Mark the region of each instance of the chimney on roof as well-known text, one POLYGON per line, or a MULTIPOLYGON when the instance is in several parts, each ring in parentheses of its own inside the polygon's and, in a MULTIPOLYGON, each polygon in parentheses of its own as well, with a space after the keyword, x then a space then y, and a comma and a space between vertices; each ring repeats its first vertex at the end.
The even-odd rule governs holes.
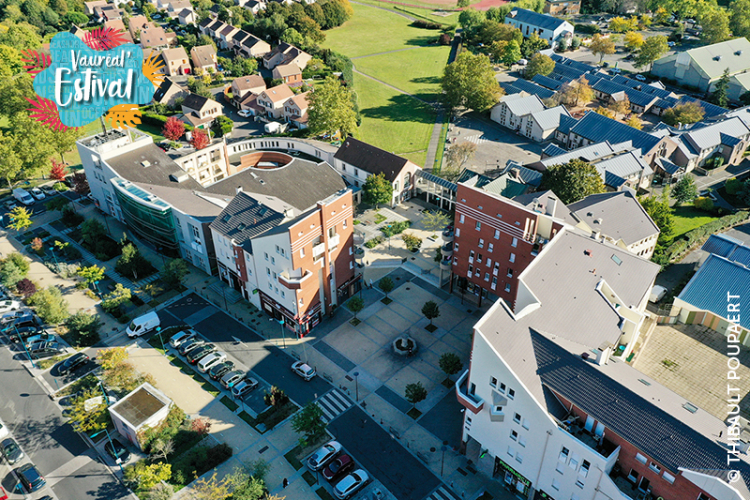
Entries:
POLYGON ((242 186, 237 186, 236 189, 236 195, 237 195, 243 192, 243 190, 242 186))
POLYGON ((602 366, 607 364, 610 358, 612 350, 611 345, 605 342, 599 346, 596 350, 596 356, 595 360, 596 364, 602 366))
POLYGON ((603 219, 602 218, 599 218, 595 219, 594 223, 597 224, 601 225, 603 223, 603 219))
POLYGON ((592 234, 592 239, 597 240, 599 239, 601 235, 601 231, 597 230, 594 230, 592 234))
POLYGON ((557 204, 557 199, 551 196, 548 196, 547 203, 547 215, 554 216, 557 204))

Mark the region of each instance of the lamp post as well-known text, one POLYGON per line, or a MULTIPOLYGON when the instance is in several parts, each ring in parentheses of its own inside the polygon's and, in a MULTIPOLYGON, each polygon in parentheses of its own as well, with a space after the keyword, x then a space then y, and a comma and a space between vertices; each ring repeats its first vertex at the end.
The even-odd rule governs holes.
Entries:
MULTIPOLYGON (((117 453, 116 452, 114 445, 112 441, 111 437, 106 428, 96 433, 89 437, 92 439, 103 432, 105 433, 109 441, 110 445, 112 448, 113 454, 117 453)), ((124 476, 124 471, 122 465, 122 461, 119 457, 115 459, 115 460, 120 469, 121 472, 124 476)))
POLYGON ((37 368, 29 352, 25 342, 18 331, 17 327, 14 325, 15 330, 19 340, 24 348, 25 351, 31 363, 33 368, 37 368))
POLYGON ((223 286, 221 286, 222 293, 225 305, 225 310, 228 310, 228 306, 226 297, 225 292, 225 287, 223 286))
POLYGON ((443 476, 444 470, 444 466, 445 452, 448 450, 447 441, 443 441, 443 445, 441 447, 442 454, 441 465, 441 477, 443 476))
POLYGON ((162 346, 163 352, 163 353, 166 357, 166 350, 164 344, 162 335, 161 326, 157 326, 156 328, 157 334, 158 335, 162 346))
POLYGON ((109 398, 103 386, 103 381, 102 383, 101 379, 99 385, 102 391, 106 405, 109 406, 109 398))
POLYGON ((98 285, 99 281, 94 281, 93 283, 95 292, 97 295, 98 297, 99 295, 98 285))
POLYGON ((355 379, 355 400, 358 404, 358 380, 359 372, 354 371, 353 375, 355 379))
POLYGON ((280 329, 282 334, 283 344, 283 348, 286 349, 285 338, 284 318, 282 317, 281 319, 277 320, 280 325, 280 329))

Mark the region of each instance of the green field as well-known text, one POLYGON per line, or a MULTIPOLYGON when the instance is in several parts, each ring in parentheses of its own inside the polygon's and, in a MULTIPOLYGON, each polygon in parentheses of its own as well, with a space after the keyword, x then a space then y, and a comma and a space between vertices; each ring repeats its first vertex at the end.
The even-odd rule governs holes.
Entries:
POLYGON ((673 209, 675 226, 674 229, 674 239, 698 227, 717 219, 717 217, 695 208, 691 205, 678 206, 680 207, 675 206, 673 209))

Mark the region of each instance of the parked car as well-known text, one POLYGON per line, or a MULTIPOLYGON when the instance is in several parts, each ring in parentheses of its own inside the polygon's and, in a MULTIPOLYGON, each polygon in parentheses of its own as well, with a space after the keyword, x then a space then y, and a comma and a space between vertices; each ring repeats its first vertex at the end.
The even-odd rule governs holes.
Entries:
POLYGON ((251 116, 251 112, 248 110, 239 110, 237 114, 242 117, 247 117, 251 116))
POLYGON ((39 333, 30 336, 25 339, 25 343, 27 348, 36 343, 41 342, 51 342, 55 340, 55 335, 40 331, 39 333))
POLYGON ((673 48, 676 44, 677 43, 673 41, 669 41, 668 43, 668 47, 671 48, 673 48))
POLYGON ((337 457, 324 468, 323 473, 324 478, 329 482, 333 482, 339 479, 354 467, 355 463, 351 456, 345 453, 343 453, 337 457))
POLYGON ((231 361, 225 361, 215 365, 209 370, 209 375, 212 380, 219 380, 226 374, 234 368, 234 363, 231 361))
POLYGON ((0 438, 3 438, 9 436, 9 432, 8 428, 4 425, 2 421, 0 421, 0 438))
POLYGON ((213 344, 204 344, 196 349, 192 349, 187 355, 187 359, 190 364, 196 364, 203 358, 214 352, 216 350, 216 346, 213 344))
MULTIPOLYGON (((16 319, 26 314, 30 314, 26 311, 21 310, 18 310, 7 313, 0 315, 0 325, 4 325, 8 324, 12 322, 16 319)), ((5 294, 1 292, 0 293, 5 299, 5 294)))
POLYGON ((308 458, 307 463, 308 467, 313 471, 318 471, 324 467, 335 458, 342 448, 341 444, 336 441, 330 441, 320 448, 308 458))
POLYGON ((227 373, 222 377, 220 382, 222 386, 226 389, 230 389, 232 387, 237 383, 244 378, 245 374, 242 370, 234 370, 227 373))
POLYGON ((640 74, 636 74, 634 78, 639 81, 644 82, 646 81, 646 77, 644 75, 640 74))
POLYGON ((306 381, 310 380, 316 376, 316 370, 305 363, 298 361, 292 364, 291 370, 306 381))
POLYGON ((515 63, 522 66, 526 66, 528 64, 528 60, 522 58, 515 63))
POLYGON ((248 376, 244 376, 246 377, 234 385, 231 389, 232 394, 234 397, 242 399, 259 386, 259 382, 253 378, 248 376))
POLYGON ((0 313, 4 313, 19 310, 22 306, 21 302, 13 300, 2 300, 0 303, 0 313))
POLYGON ((37 327, 41 325, 40 321, 35 315, 31 313, 26 311, 22 311, 22 315, 11 321, 3 325, 0 329, 0 331, 7 332, 11 332, 18 328, 27 327, 34 326, 32 327, 37 327))
POLYGON ((199 347, 206 342, 197 338, 193 338, 193 339, 183 343, 178 347, 178 351, 181 355, 185 355, 191 350, 199 347))
POLYGON ((40 188, 36 187, 30 190, 30 194, 37 200, 42 200, 46 198, 45 194, 40 188))
POLYGON ((718 199, 716 195, 710 190, 703 190, 699 192, 699 196, 702 197, 706 197, 710 198, 710 199, 715 202, 719 200, 718 199))
POLYGON ((8 438, 1 442, 0 447, 3 455, 10 465, 14 465, 16 463, 25 456, 23 452, 13 438, 8 438))
POLYGON ((336 485, 334 489, 334 494, 337 499, 341 500, 348 499, 365 486, 370 480, 369 476, 363 469, 358 469, 347 476, 336 485))
POLYGON ((39 335, 42 331, 38 327, 30 326, 24 326, 26 327, 14 328, 9 331, 9 340, 13 343, 18 343, 27 339, 32 336, 39 335))
POLYGON ((33 464, 28 463, 15 470, 16 474, 20 480, 21 484, 27 493, 39 490, 46 485, 46 481, 33 464))
POLYGON ((126 447, 122 443, 116 439, 113 439, 105 444, 105 450, 116 463, 119 458, 122 464, 128 461, 130 457, 130 453, 126 447))
POLYGON ((198 333, 191 329, 189 329, 179 332, 170 338, 169 343, 173 348, 177 348, 182 344, 186 342, 195 338, 198 333))
POLYGON ((29 350, 29 354, 33 360, 41 359, 56 356, 62 354, 64 351, 61 345, 55 342, 50 343, 46 343, 43 345, 29 350))
POLYGON ((60 375, 66 375, 74 371, 79 368, 85 364, 89 361, 89 356, 83 353, 78 353, 63 361, 59 366, 58 371, 60 375))
POLYGON ((28 206, 34 204, 35 201, 29 192, 22 188, 17 188, 13 190, 13 196, 16 200, 24 205, 28 206))
POLYGON ((652 289, 649 298, 649 302, 657 303, 665 297, 668 292, 668 289, 664 287, 659 285, 655 285, 652 289))
POLYGON ((611 73, 616 75, 622 73, 622 70, 619 68, 611 68, 609 69, 610 73, 611 73))
POLYGON ((213 352, 199 361, 198 365, 198 369, 201 373, 205 373, 211 369, 212 367, 225 361, 226 359, 226 354, 222 352, 213 352))

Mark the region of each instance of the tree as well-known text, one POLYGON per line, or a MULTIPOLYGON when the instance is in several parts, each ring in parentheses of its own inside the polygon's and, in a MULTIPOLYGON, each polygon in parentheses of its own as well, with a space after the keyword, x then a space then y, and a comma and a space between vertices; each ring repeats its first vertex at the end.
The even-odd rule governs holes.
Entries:
POLYGON ((609 109, 615 113, 615 119, 620 115, 625 115, 630 113, 631 109, 631 105, 627 95, 623 99, 619 101, 615 101, 608 106, 609 109))
POLYGON ((303 447, 310 443, 314 442, 326 432, 327 425, 323 418, 323 412, 321 407, 313 401, 310 401, 298 412, 294 416, 291 421, 292 427, 297 433, 304 434, 304 437, 300 439, 300 443, 303 447))
POLYGON ((316 87, 315 91, 308 95, 308 123, 311 133, 316 135, 325 134, 334 135, 339 132, 342 136, 355 133, 357 127, 357 123, 353 96, 351 90, 344 86, 339 79, 333 76, 328 76, 322 85, 316 87))
POLYGON ((730 78, 728 68, 726 68, 721 78, 715 83, 713 92, 709 101, 721 107, 726 108, 728 103, 728 90, 730 78))
POLYGON ((585 105, 593 100, 595 94, 588 81, 585 77, 581 76, 579 79, 569 83, 563 88, 561 98, 565 102, 574 106, 578 106, 581 102, 585 105))
POLYGON ((373 205, 377 208, 379 204, 391 204, 393 197, 393 186, 385 177, 384 173, 379 173, 375 175, 371 175, 367 178, 363 187, 363 202, 373 205))
POLYGON ((132 293, 130 289, 125 287, 121 284, 117 283, 114 290, 110 293, 104 296, 101 304, 103 309, 108 312, 116 311, 121 305, 130 300, 132 293))
POLYGON ((708 197, 696 197, 693 201, 694 207, 701 210, 709 212, 713 210, 714 204, 712 200, 708 197))
POLYGON ((483 23, 487 19, 484 13, 472 8, 464 9, 459 15, 458 20, 459 25, 466 30, 470 30, 477 27, 483 23))
POLYGON ((43 248, 43 242, 41 238, 37 237, 35 237, 31 242, 30 246, 32 250, 38 254, 40 254, 43 248))
POLYGON ((167 483, 158 483, 148 491, 148 500, 170 500, 174 493, 173 487, 167 483))
POLYGON ((11 77, 16 74, 23 72, 24 63, 21 59, 21 54, 15 48, 5 45, 0 45, 0 77, 11 77))
POLYGON ((151 443, 150 447, 150 451, 152 460, 160 459, 166 461, 168 456, 174 451, 174 441, 171 439, 156 439, 151 443))
POLYGON ((661 243, 671 241, 674 230, 674 217, 669 205, 668 196, 661 196, 659 197, 652 197, 642 198, 639 200, 642 206, 660 230, 659 241, 661 243))
POLYGON ((634 61, 634 65, 639 68, 644 67, 648 65, 650 71, 654 62, 663 56, 669 49, 667 36, 658 35, 646 38, 638 53, 636 55, 634 61))
POLYGON ((419 381, 415 383, 407 384, 405 388, 405 396, 408 401, 415 407, 415 405, 427 398, 427 391, 425 387, 419 381))
POLYGON ((112 348, 104 349, 99 352, 97 356, 99 365, 106 371, 113 370, 117 368, 128 361, 129 355, 127 351, 124 347, 114 347, 112 348))
POLYGON ((105 273, 105 267, 98 267, 97 265, 93 265, 88 267, 83 267, 79 270, 77 274, 83 279, 87 286, 90 286, 94 283, 103 280, 105 273))
POLYGON ((233 129, 234 123, 228 116, 221 115, 216 118, 212 127, 213 134, 217 137, 229 136, 233 129))
POLYGON ((614 42, 611 38, 605 38, 598 34, 593 35, 593 36, 589 46, 590 51, 595 55, 599 55, 600 59, 600 63, 602 62, 604 55, 609 55, 615 53, 616 49, 614 42))
POLYGON ((167 262, 164 266, 161 273, 163 282, 172 289, 177 288, 182 285, 182 281, 189 272, 187 265, 183 259, 174 259, 167 262))
POLYGON ((590 195, 605 192, 605 188, 601 175, 594 166, 580 159, 574 159, 564 164, 551 166, 543 172, 541 185, 543 190, 552 190, 565 205, 570 204, 580 200, 590 195))
POLYGON ((50 179, 57 181, 64 181, 66 174, 66 167, 64 163, 58 162, 52 158, 52 167, 49 174, 50 179))
POLYGON ((13 287, 28 274, 30 267, 29 263, 23 255, 17 252, 14 252, 4 259, 0 260, 0 280, 5 287, 13 287))
POLYGON ((730 19, 725 9, 716 6, 703 8, 698 16, 699 22, 702 28, 701 38, 707 44, 716 44, 728 40, 733 36, 730 27, 730 19))
POLYGON ((0 164, 0 175, 6 182, 9 189, 13 189, 14 182, 19 176, 23 170, 24 165, 22 160, 16 150, 15 135, 4 135, 0 129, 0 157, 4 159, 0 164))
POLYGON ((527 79, 531 79, 538 74, 545 76, 549 75, 555 69, 555 63, 549 56, 537 53, 530 57, 523 76, 527 79))
POLYGON ((164 126, 162 130, 162 135, 167 139, 173 141, 177 141, 184 135, 185 131, 185 124, 174 116, 171 116, 167 121, 164 126))
POLYGON ((523 58, 530 59, 532 56, 549 47, 549 42, 545 39, 540 38, 536 32, 533 32, 530 37, 523 39, 521 46, 521 54, 523 58))
POLYGON ((82 133, 79 128, 68 128, 64 130, 51 131, 51 144, 55 152, 57 152, 60 156, 61 161, 64 162, 64 153, 72 150, 75 147, 77 139, 81 137, 82 133))
POLYGON ((412 234, 407 233, 403 233, 401 237, 404 242, 407 249, 412 252, 417 252, 421 246, 423 240, 417 236, 412 234))
POLYGON ((624 44, 628 51, 635 52, 639 50, 644 43, 644 37, 640 33, 633 31, 628 31, 624 36, 624 44))
POLYGON ((702 120, 705 114, 703 107, 698 102, 692 101, 674 107, 665 111, 662 116, 662 120, 669 125, 674 126, 678 124, 685 124, 696 123, 702 120))
POLYGON ((101 393, 97 388, 85 390, 77 397, 72 401, 71 407, 68 413, 68 418, 74 430, 81 433, 88 434, 103 430, 107 425, 109 421, 109 414, 106 403, 101 393))
POLYGON ((666 22, 670 15, 668 10, 662 6, 659 6, 654 12, 653 18, 653 22, 658 24, 662 24, 666 22))
POLYGON ((98 316, 88 314, 82 311, 79 311, 71 316, 65 321, 65 325, 72 336, 76 345, 85 346, 93 345, 99 341, 99 328, 103 325, 98 316))
POLYGON ((24 207, 19 206, 10 211, 8 215, 11 221, 8 227, 15 230, 20 233, 30 227, 33 223, 31 220, 31 213, 24 207))
POLYGON ((638 24, 638 19, 634 18, 626 19, 622 17, 615 17, 610 20, 609 27, 610 31, 617 33, 622 33, 627 31, 631 31, 637 28, 638 24))
MULTIPOLYGON (((253 467, 254 471, 251 477, 244 469, 236 468, 234 472, 226 477, 232 489, 232 500, 261 500, 264 496, 266 490, 265 481, 265 476, 268 470, 258 470, 258 467, 253 467)), ((251 463, 248 468, 252 467, 253 464, 251 463)))
POLYGON ((750 37, 750 0, 734 0, 729 5, 729 12, 730 16, 729 27, 733 34, 738 37, 750 37))
POLYGON ((462 369, 463 365, 462 361, 458 355, 452 352, 446 352, 440 356, 439 361, 439 366, 449 377, 456 374, 462 369))
MULTIPOLYGON (((21 163, 21 175, 26 178, 35 176, 49 165, 49 159, 55 152, 53 147, 52 130, 29 116, 26 112, 16 112, 10 119, 10 125, 6 130, 11 130, 12 144, 17 157, 21 163)), ((28 102, 23 102, 23 109, 28 108, 28 102)), ((4 98, 1 102, 6 105, 4 98)))
POLYGON ((192 131, 192 136, 190 142, 191 146, 197 150, 200 150, 208 146, 211 142, 207 132, 202 129, 197 128, 192 131))
POLYGON ((385 294, 387 299, 389 293, 393 290, 395 285, 393 281, 390 277, 386 276, 381 279, 378 284, 380 288, 385 294))
MULTIPOLYGON (((163 463, 157 463, 146 465, 144 461, 140 461, 135 464, 125 468, 125 479, 129 482, 137 485, 137 489, 144 490, 150 490, 158 484, 169 479, 172 475, 171 464, 163 463)), ((146 6, 152 4, 144 4, 144 12, 146 6)))
POLYGON ((698 196, 698 190, 694 178, 690 175, 685 175, 677 182, 672 190, 671 195, 679 204, 690 203, 698 196))
POLYGON ((488 53, 492 61, 497 62, 501 62, 507 46, 509 42, 505 40, 497 40, 492 43, 489 48, 488 53))
POLYGON ((86 176, 86 174, 82 172, 78 172, 73 175, 71 180, 72 180, 73 187, 72 190, 76 193, 81 195, 85 195, 89 193, 90 189, 86 176))
POLYGON ((462 143, 452 144, 445 150, 446 170, 444 177, 448 177, 448 176, 457 178, 463 168, 473 157, 477 149, 477 145, 470 142, 460 142, 462 143))
POLYGON ((149 262, 140 252, 136 246, 129 242, 122 247, 121 255, 116 264, 115 269, 120 275, 131 277, 135 280, 139 280, 139 276, 143 277, 153 271, 153 268, 149 262))
POLYGON ((35 284, 27 278, 23 278, 16 283, 16 288, 17 292, 27 299, 36 293, 37 289, 35 284))
POLYGON ((495 105, 503 92, 495 78, 495 74, 488 57, 482 54, 472 55, 468 50, 461 53, 453 63, 447 65, 444 70, 444 75, 441 81, 445 102, 451 108, 463 107, 477 111, 484 111, 495 105))
POLYGON ((430 325, 434 325, 432 320, 440 316, 440 310, 438 304, 432 300, 426 302, 423 306, 421 311, 424 316, 430 321, 430 325))
POLYGON ((521 50, 519 45, 517 41, 513 40, 506 45, 502 58, 502 62, 509 68, 521 58, 521 50))
POLYGON ((358 313, 364 308, 364 301, 360 297, 354 296, 356 297, 351 298, 347 304, 347 306, 354 314, 354 319, 358 319, 357 318, 358 313))
POLYGON ((57 324, 62 322, 69 317, 68 307, 68 303, 63 297, 62 293, 59 288, 51 286, 36 293, 31 297, 30 302, 35 308, 37 314, 46 324, 57 324))
POLYGON ((627 120, 626 124, 638 130, 642 130, 643 126, 642 122, 637 116, 633 115, 627 120))
POLYGON ((441 230, 447 226, 450 222, 450 219, 447 214, 438 210, 434 210, 426 213, 421 222, 422 226, 427 230, 432 232, 436 232, 441 230))
POLYGON ((226 500, 230 495, 230 484, 228 478, 217 479, 217 474, 215 471, 211 477, 198 479, 192 486, 193 494, 196 500, 226 500))

